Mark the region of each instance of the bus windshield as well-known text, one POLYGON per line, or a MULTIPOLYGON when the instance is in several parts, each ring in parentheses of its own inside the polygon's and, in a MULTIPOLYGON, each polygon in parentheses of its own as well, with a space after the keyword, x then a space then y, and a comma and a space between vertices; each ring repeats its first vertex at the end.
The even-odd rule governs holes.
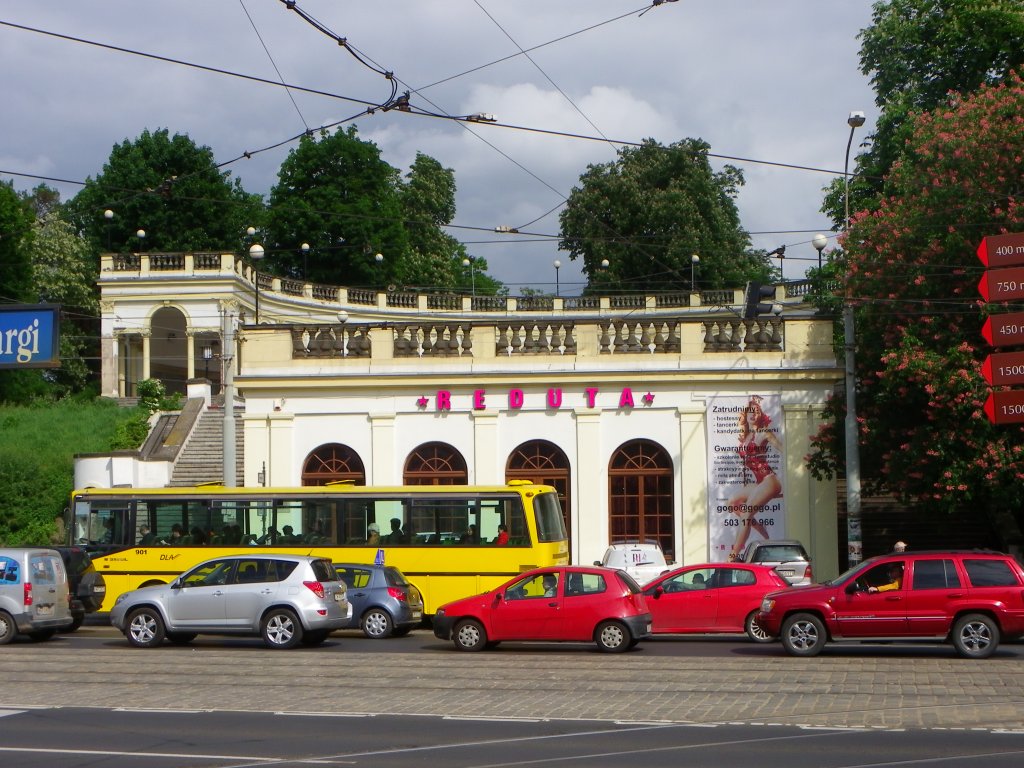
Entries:
POLYGON ((551 565, 568 563, 567 534, 556 491, 548 486, 520 484, 494 487, 424 486, 374 488, 345 485, 279 489, 210 487, 146 489, 88 489, 74 492, 67 522, 70 543, 86 547, 107 583, 110 604, 122 592, 152 583, 165 583, 194 565, 228 551, 260 547, 330 558, 333 562, 384 562, 399 569, 423 594, 428 614, 443 602, 486 590, 521 571, 520 564, 551 565), (175 557, 169 557, 167 548, 175 548, 175 557))

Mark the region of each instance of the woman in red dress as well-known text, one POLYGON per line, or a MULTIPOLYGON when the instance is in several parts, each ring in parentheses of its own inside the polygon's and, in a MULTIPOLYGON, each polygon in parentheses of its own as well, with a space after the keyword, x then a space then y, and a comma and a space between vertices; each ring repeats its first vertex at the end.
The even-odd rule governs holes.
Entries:
POLYGON ((739 424, 739 446, 737 450, 745 468, 744 475, 748 469, 754 480, 746 484, 729 501, 730 510, 741 518, 741 524, 728 559, 734 561, 740 558, 752 528, 766 539, 771 537, 757 516, 769 501, 782 496, 782 482, 767 461, 770 445, 782 454, 782 446, 777 436, 768 429, 772 421, 763 411, 760 405, 762 398, 756 395, 751 397, 748 405, 740 415, 739 424))

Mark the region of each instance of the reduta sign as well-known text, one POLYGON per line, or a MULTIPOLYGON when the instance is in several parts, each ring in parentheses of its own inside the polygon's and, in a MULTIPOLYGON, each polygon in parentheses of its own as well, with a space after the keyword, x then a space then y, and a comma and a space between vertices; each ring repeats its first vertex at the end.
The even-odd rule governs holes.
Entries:
POLYGON ((37 368, 60 368, 59 347, 59 305, 0 305, 0 369, 37 368))

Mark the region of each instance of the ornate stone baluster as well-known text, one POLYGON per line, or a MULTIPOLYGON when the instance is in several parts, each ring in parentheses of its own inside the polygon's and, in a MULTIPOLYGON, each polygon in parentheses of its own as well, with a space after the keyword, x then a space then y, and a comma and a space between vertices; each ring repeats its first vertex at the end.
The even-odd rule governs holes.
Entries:
POLYGON ((599 325, 601 332, 599 343, 599 354, 611 354, 611 340, 609 330, 611 326, 611 322, 604 322, 599 325))
POLYGON ((294 327, 291 329, 292 345, 292 354, 293 358, 308 357, 308 351, 305 344, 304 335, 304 328, 298 328, 294 327))

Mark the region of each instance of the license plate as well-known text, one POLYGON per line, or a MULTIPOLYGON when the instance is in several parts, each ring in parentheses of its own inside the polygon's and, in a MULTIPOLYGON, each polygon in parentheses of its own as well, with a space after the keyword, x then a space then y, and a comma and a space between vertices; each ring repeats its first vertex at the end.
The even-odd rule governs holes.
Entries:
POLYGON ((93 590, 93 592, 97 594, 101 593, 105 593, 105 585, 94 585, 93 590))
POLYGON ((53 605, 47 605, 38 605, 36 611, 37 615, 53 615, 53 605))
POLYGON ((793 576, 795 572, 794 570, 788 569, 781 569, 783 570, 779 570, 779 573, 784 576, 793 576))
POLYGON ((412 618, 415 620, 420 620, 422 617, 422 612, 420 611, 416 611, 412 612, 412 618))

